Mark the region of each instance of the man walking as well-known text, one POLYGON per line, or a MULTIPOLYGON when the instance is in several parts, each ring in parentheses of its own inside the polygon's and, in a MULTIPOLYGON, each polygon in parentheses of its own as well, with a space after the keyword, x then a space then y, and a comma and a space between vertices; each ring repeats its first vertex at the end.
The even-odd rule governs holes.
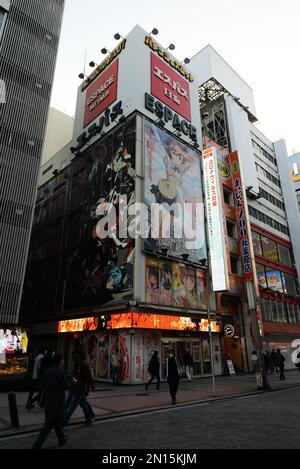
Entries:
POLYGON ((67 377, 62 368, 63 366, 62 354, 56 354, 53 359, 53 366, 46 371, 43 379, 43 383, 45 392, 45 423, 32 449, 40 449, 47 438, 52 429, 54 429, 58 440, 59 446, 64 446, 67 441, 63 431, 64 404, 65 402, 65 392, 70 386, 67 377))
POLYGON ((281 352, 280 349, 277 349, 277 363, 279 368, 280 374, 280 380, 285 380, 284 370, 284 366, 285 358, 281 352))
POLYGON ((167 358, 166 365, 166 373, 167 381, 169 385, 170 394, 172 399, 172 404, 175 405, 176 403, 176 396, 178 388, 179 380, 179 364, 177 358, 176 359, 174 350, 170 350, 169 353, 169 357, 167 358))
POLYGON ((189 381, 191 381, 192 378, 193 360, 191 353, 187 350, 185 350, 183 359, 186 376, 189 381))
POLYGON ((122 357, 120 352, 118 348, 116 348, 111 357, 111 362, 113 370, 113 384, 115 384, 117 385, 121 383, 121 375, 122 361, 122 357))
POLYGON ((154 353, 149 362, 148 367, 148 371, 151 377, 149 381, 147 382, 145 386, 145 387, 147 391, 148 387, 156 377, 157 381, 157 383, 156 390, 160 389, 160 364, 158 356, 158 351, 154 351, 154 353))

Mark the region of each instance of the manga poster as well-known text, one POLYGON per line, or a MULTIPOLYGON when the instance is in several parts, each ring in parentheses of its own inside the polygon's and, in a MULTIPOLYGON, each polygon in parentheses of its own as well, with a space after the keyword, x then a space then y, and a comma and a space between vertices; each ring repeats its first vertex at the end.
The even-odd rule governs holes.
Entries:
POLYGON ((187 300, 187 294, 185 278, 186 278, 186 268, 184 264, 179 264, 173 261, 172 266, 172 280, 174 300, 174 304, 177 306, 186 306, 187 300))
POLYGON ((120 210, 119 201, 121 196, 126 196, 128 207, 135 202, 135 147, 136 121, 134 117, 116 132, 96 143, 84 153, 84 157, 75 159, 72 167, 71 178, 70 211, 66 226, 66 248, 65 269, 62 275, 66 283, 65 296, 64 300, 66 309, 107 304, 131 300, 133 293, 133 271, 135 242, 127 235, 124 239, 119 232, 119 224, 120 210), (110 227, 110 237, 100 238, 98 229, 101 221, 106 230, 110 213, 114 208, 116 216, 114 225, 110 227))
POLYGON ((163 222, 156 230, 156 236, 152 236, 153 232, 150 228, 149 237, 144 240, 144 247, 146 251, 164 252, 169 251, 169 255, 178 258, 185 254, 189 254, 189 260, 199 263, 200 259, 206 258, 206 247, 203 202, 201 179, 200 155, 189 147, 157 126, 145 120, 144 130, 145 180, 145 202, 148 208, 150 227, 151 225, 151 207, 155 204, 164 204, 165 209, 170 213, 170 231, 165 231, 163 222), (198 207, 200 216, 197 232, 197 239, 193 245, 189 242, 192 237, 192 228, 195 228, 196 205, 198 207), (177 216, 172 209, 175 203, 179 205, 182 216, 177 216), (193 222, 188 229, 188 220, 193 222), (186 222, 186 229, 183 228, 186 222))
POLYGON ((201 270, 196 270, 196 275, 197 295, 197 299, 198 307, 205 310, 207 309, 208 301, 207 283, 207 279, 206 272, 200 271, 201 270))
POLYGON ((197 303, 197 287, 196 282, 195 269, 191 267, 186 267, 185 272, 185 279, 184 279, 186 290, 186 306, 194 308, 197 308, 198 304, 197 303))
POLYGON ((160 261, 159 264, 159 272, 160 294, 159 296, 160 300, 160 304, 165 305, 171 305, 173 301, 172 277, 172 263, 167 261, 160 261))
POLYGON ((159 304, 159 262, 157 259, 147 258, 146 261, 146 301, 153 304, 159 304))

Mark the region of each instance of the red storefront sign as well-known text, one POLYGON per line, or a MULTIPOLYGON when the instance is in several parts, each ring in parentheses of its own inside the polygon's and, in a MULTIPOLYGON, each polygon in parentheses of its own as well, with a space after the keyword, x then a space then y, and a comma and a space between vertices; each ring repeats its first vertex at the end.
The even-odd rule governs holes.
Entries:
POLYGON ((96 118, 109 106, 117 99, 118 81, 118 68, 119 60, 116 60, 112 65, 99 76, 91 86, 87 88, 86 94, 86 98, 84 120, 84 128, 89 124, 96 118))
POLYGON ((155 55, 156 54, 151 53, 151 93, 170 108, 187 120, 191 122, 191 113, 190 90, 189 83, 164 62, 155 55))

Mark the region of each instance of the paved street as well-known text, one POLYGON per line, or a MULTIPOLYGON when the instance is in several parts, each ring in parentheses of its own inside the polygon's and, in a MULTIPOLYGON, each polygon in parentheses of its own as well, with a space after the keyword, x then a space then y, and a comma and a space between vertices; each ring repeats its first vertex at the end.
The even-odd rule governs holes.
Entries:
MULTIPOLYGON (((300 412, 300 391, 299 387, 268 393, 258 394, 251 396, 243 396, 209 403, 193 404, 182 407, 173 407, 144 414, 119 417, 107 421, 97 422, 90 427, 80 426, 69 427, 66 431, 69 440, 66 448, 73 449, 146 449, 174 448, 178 449, 191 448, 282 448, 300 448, 299 430, 300 412)), ((37 433, 28 435, 0 439, 0 448, 26 449, 31 447, 37 433)), ((45 444, 45 448, 56 448, 56 441, 55 436, 51 435, 45 444)))

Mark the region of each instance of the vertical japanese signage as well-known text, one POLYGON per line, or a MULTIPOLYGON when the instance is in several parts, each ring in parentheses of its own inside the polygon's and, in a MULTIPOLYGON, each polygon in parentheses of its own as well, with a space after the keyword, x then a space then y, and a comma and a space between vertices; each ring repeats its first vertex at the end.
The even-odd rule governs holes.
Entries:
POLYGON ((231 164, 232 183, 233 187, 238 233, 240 245, 241 260, 243 268, 243 275, 245 280, 253 280, 253 273, 249 235, 249 227, 246 210, 244 188, 243 190, 240 168, 238 154, 239 153, 235 152, 230 154, 231 164))
POLYGON ((151 94, 157 98, 180 115, 191 123, 191 112, 190 89, 189 83, 170 67, 155 55, 151 52, 151 94))
POLYGON ((218 166, 216 152, 215 148, 210 148, 202 151, 203 161, 204 179, 207 219, 210 254, 210 260, 212 276, 213 291, 220 291, 227 290, 228 286, 228 282, 227 281, 228 275, 226 267, 226 254, 224 238, 224 232, 222 208, 222 200, 220 194, 220 188, 218 172, 218 166))

